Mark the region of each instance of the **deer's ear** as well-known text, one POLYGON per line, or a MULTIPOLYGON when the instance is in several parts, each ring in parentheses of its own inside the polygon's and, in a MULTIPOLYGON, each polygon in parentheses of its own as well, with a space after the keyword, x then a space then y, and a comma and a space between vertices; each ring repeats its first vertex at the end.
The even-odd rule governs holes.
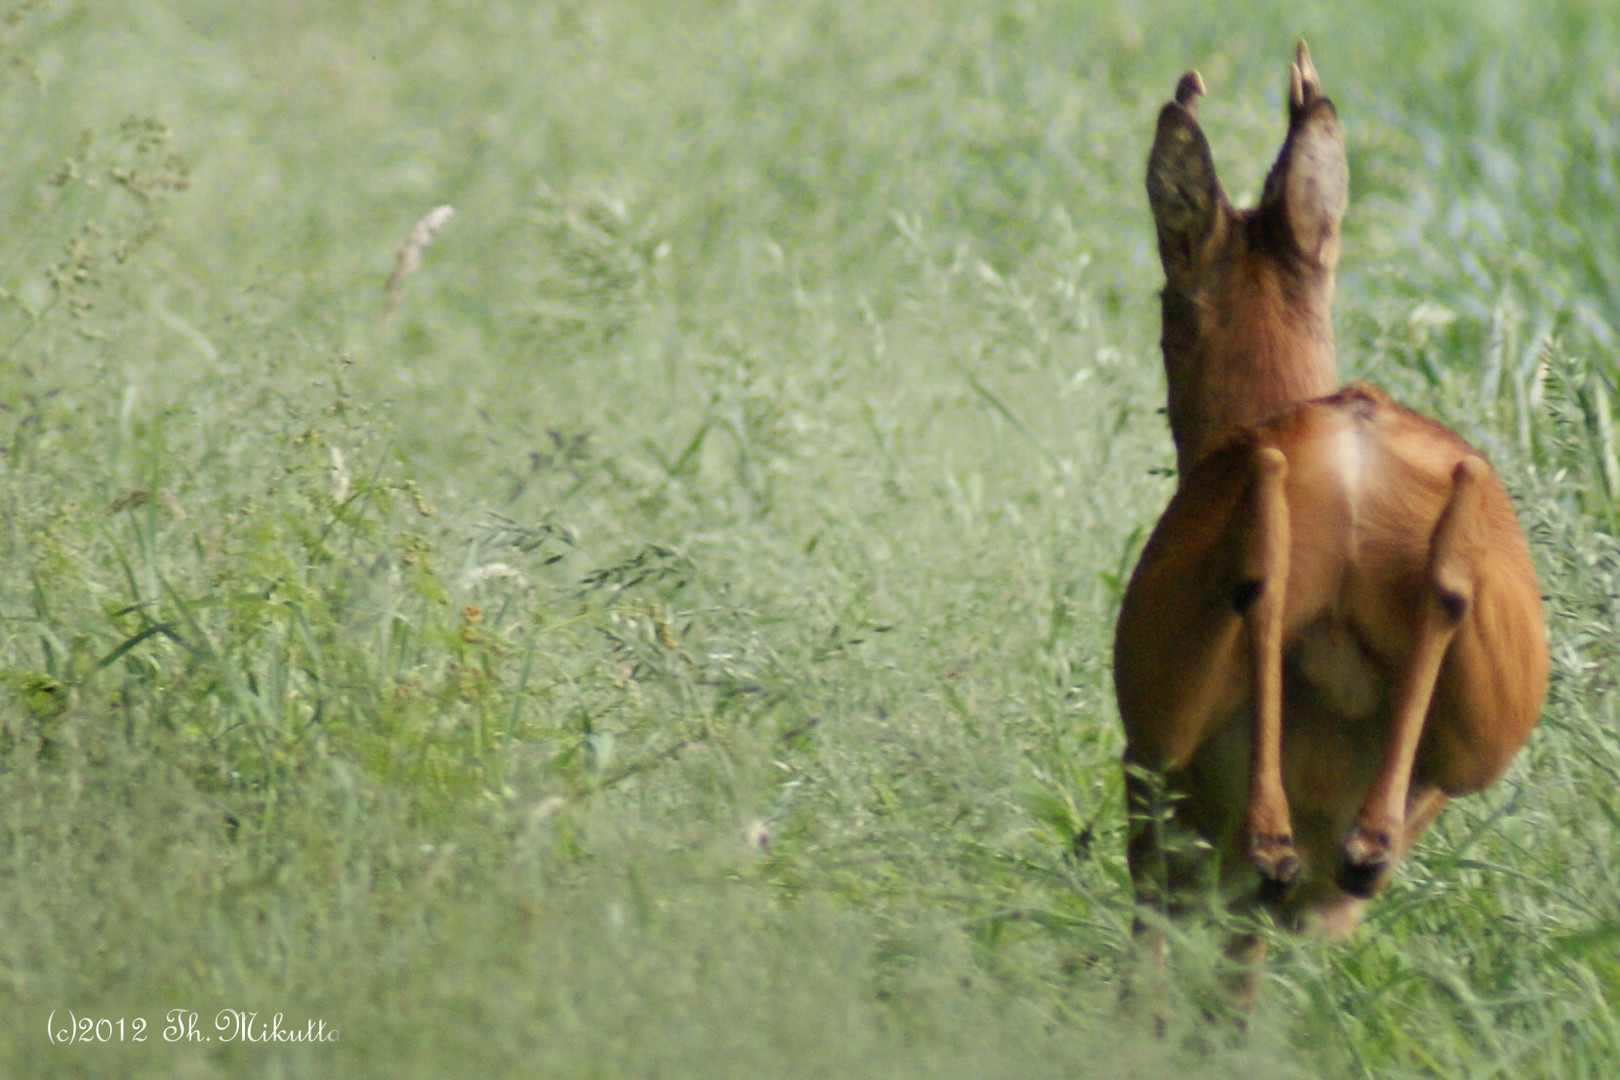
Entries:
POLYGON ((1148 196, 1157 229, 1161 258, 1168 278, 1177 279, 1194 266, 1221 219, 1222 194, 1207 140, 1195 118, 1196 102, 1205 89, 1196 71, 1182 76, 1174 101, 1166 104, 1160 112, 1146 176, 1148 196))
POLYGON ((1336 112, 1330 100, 1321 94, 1320 79, 1302 41, 1290 70, 1290 131, 1267 179, 1261 205, 1262 211, 1281 215, 1295 249, 1311 263, 1331 271, 1338 260, 1340 223, 1348 203, 1348 164, 1336 112))

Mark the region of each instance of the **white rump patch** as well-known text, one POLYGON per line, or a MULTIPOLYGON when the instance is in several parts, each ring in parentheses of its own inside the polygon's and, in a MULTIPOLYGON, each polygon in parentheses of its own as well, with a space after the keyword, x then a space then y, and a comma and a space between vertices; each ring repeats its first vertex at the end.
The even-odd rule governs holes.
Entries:
POLYGON ((1333 455, 1348 494, 1352 497, 1352 505, 1359 494, 1364 483, 1367 460, 1367 445, 1362 433, 1356 425, 1346 425, 1333 440, 1333 455))
POLYGON ((1359 553, 1360 517, 1359 508, 1366 481, 1368 461, 1368 443, 1359 425, 1347 423, 1333 439, 1331 454, 1343 486, 1347 516, 1346 554, 1353 565, 1359 553))

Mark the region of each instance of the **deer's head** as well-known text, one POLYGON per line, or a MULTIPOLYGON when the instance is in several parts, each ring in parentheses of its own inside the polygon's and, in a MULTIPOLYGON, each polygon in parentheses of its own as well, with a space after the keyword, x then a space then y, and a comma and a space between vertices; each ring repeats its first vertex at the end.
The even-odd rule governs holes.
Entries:
POLYGON ((1146 179, 1165 276, 1162 343, 1169 389, 1169 416, 1182 476, 1239 425, 1251 423, 1297 403, 1332 392, 1336 387, 1331 310, 1342 217, 1347 203, 1348 167, 1335 109, 1321 91, 1319 76, 1302 41, 1290 68, 1289 130, 1255 209, 1232 208, 1221 188, 1207 141, 1195 116, 1205 86, 1196 71, 1182 76, 1173 99, 1160 112, 1146 179))

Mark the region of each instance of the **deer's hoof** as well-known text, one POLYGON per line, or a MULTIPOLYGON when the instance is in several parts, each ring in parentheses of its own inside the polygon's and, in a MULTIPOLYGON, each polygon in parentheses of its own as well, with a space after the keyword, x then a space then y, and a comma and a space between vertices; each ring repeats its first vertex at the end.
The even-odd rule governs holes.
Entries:
POLYGON ((1264 888, 1272 890, 1284 890, 1297 880, 1301 871, 1301 864, 1290 834, 1251 834, 1248 841, 1250 861, 1261 876, 1264 888))
POLYGON ((1338 885, 1352 896, 1364 899, 1372 896, 1382 885, 1394 861, 1390 833, 1368 829, 1360 825, 1352 826, 1343 848, 1343 860, 1338 877, 1338 885))

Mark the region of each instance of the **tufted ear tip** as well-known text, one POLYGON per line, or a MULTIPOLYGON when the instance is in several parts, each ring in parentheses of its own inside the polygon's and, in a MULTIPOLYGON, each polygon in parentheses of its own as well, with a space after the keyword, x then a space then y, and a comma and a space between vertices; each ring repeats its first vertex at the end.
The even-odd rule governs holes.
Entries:
POLYGON ((1197 100, 1206 94, 1205 84, 1197 70, 1190 70, 1183 75, 1178 82, 1174 96, 1175 103, 1185 109, 1191 114, 1196 115, 1197 100))
POLYGON ((1302 113, 1318 98, 1322 96, 1320 76, 1311 58, 1306 42, 1302 39, 1296 43, 1295 57, 1289 68, 1289 101, 1291 117, 1296 117, 1302 113))

